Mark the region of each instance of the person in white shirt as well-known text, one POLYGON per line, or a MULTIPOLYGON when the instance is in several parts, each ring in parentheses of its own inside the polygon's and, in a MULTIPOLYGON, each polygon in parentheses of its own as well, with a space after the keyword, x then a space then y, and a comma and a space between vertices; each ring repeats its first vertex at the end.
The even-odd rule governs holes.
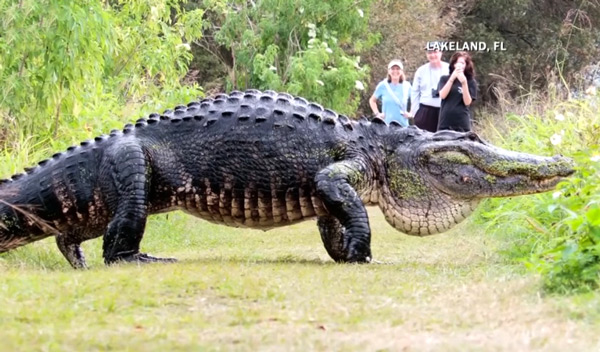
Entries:
MULTIPOLYGON (((441 102, 438 89, 438 83, 441 77, 449 74, 449 64, 441 60, 442 52, 438 50, 427 50, 427 58, 429 62, 419 67, 415 73, 411 91, 411 109, 410 114, 414 116, 414 122, 417 127, 432 132, 436 132, 438 124, 441 102)), ((426 47, 431 48, 435 47, 433 44, 426 47)))

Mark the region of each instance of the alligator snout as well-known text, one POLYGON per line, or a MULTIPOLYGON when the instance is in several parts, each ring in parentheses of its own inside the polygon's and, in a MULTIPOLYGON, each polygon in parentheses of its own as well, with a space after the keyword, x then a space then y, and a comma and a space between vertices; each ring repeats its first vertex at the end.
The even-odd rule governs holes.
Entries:
POLYGON ((575 163, 573 159, 559 155, 557 155, 553 157, 555 158, 557 163, 560 163, 565 166, 560 170, 560 172, 559 176, 567 177, 575 173, 575 163))
POLYGON ((556 155, 549 158, 551 160, 544 160, 538 164, 537 168, 534 169, 536 172, 530 175, 533 178, 542 178, 563 177, 567 177, 571 175, 575 172, 574 166, 575 166, 573 159, 560 155, 556 155))

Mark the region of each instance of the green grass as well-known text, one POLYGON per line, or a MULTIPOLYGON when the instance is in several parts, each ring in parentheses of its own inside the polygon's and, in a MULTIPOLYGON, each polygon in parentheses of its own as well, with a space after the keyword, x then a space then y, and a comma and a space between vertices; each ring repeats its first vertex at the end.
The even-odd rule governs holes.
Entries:
POLYGON ((61 256, 52 239, 41 241, 0 256, 0 339, 3 351, 39 350, 44 351, 195 351, 199 350, 272 351, 429 351, 597 350, 600 339, 600 294, 563 297, 540 295, 538 278, 497 254, 506 243, 500 238, 489 238, 473 224, 465 224, 448 233, 425 238, 404 236, 388 226, 378 209, 370 209, 374 256, 383 264, 347 265, 332 263, 323 248, 314 221, 266 232, 218 226, 178 213, 152 218, 141 246, 151 254, 177 257, 181 261, 175 264, 125 265, 106 267, 101 263, 101 239, 84 244, 91 270, 74 272, 61 256))

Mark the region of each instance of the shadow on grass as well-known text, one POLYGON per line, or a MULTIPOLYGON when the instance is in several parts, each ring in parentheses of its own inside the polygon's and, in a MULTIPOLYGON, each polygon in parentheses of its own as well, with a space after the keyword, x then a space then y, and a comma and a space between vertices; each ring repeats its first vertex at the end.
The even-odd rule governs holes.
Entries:
MULTIPOLYGON (((167 265, 212 265, 216 263, 223 263, 235 265, 275 265, 284 264, 323 267, 348 266, 379 267, 397 267, 401 270, 413 270, 417 269, 430 271, 467 270, 490 264, 486 262, 476 263, 463 262, 459 263, 437 262, 427 263, 409 260, 385 261, 374 260, 369 264, 349 263, 337 263, 330 259, 301 257, 292 255, 283 255, 271 257, 248 256, 234 255, 230 256, 222 255, 211 255, 181 259, 177 258, 175 263, 129 263, 125 262, 112 264, 111 266, 105 266, 103 262, 96 259, 88 262, 90 270, 115 267, 167 265)), ((13 253, 0 254, 0 269, 25 270, 40 270, 48 272, 56 272, 75 271, 60 255, 44 255, 20 257, 13 253)))
MULTIPOLYGON (((108 268, 112 267, 143 266, 164 265, 193 264, 212 264, 216 263, 241 264, 294 264, 318 266, 326 266, 345 265, 326 260, 322 260, 318 258, 310 259, 291 256, 283 256, 271 258, 259 258, 236 256, 231 257, 219 256, 212 256, 187 259, 176 259, 177 261, 173 263, 131 263, 125 262, 117 263, 107 266, 100 262, 88 263, 90 269, 108 268)), ((25 270, 40 270, 50 272, 75 271, 63 258, 43 258, 37 257, 19 258, 15 258, 13 253, 0 255, 0 269, 25 270)))
POLYGON ((206 257, 189 259, 180 260, 179 263, 186 264, 213 264, 216 262, 221 262, 233 264, 296 264, 320 266, 325 266, 340 265, 332 261, 319 259, 319 258, 310 259, 291 256, 282 256, 270 258, 259 258, 236 256, 229 257, 221 256, 214 256, 210 257, 206 257))
POLYGON ((178 261, 179 263, 186 264, 213 264, 216 262, 221 262, 233 264, 297 264, 328 267, 335 266, 390 266, 403 264, 399 262, 379 261, 374 261, 370 263, 337 263, 330 259, 322 259, 318 258, 310 259, 287 255, 270 258, 258 258, 235 256, 228 257, 222 256, 217 256, 200 258, 186 259, 178 261))

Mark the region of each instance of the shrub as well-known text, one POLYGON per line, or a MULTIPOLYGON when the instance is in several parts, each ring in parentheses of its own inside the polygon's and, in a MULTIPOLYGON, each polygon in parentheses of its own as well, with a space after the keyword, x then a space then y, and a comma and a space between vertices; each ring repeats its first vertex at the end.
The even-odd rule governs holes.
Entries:
POLYGON ((542 115, 506 115, 506 122, 510 127, 510 134, 502 133, 494 127, 493 120, 485 124, 486 133, 499 144, 510 149, 548 155, 558 153, 574 158, 577 173, 559 184, 555 192, 511 199, 495 199, 487 201, 479 215, 491 233, 507 236, 511 244, 508 253, 515 258, 522 260, 531 268, 542 274, 544 286, 549 292, 572 292, 597 289, 600 282, 600 181, 598 177, 600 170, 600 117, 595 111, 599 100, 597 96, 582 100, 571 100, 554 104, 542 115))
MULTIPOLYGON (((34 139, 50 141, 61 133, 72 135, 72 130, 89 132, 104 128, 119 116, 129 113, 128 104, 140 105, 151 104, 157 100, 171 101, 171 97, 196 97, 201 91, 196 87, 181 87, 180 81, 187 71, 187 64, 191 59, 189 44, 201 36, 202 10, 183 12, 177 2, 142 0, 106 2, 91 0, 69 2, 24 0, 19 2, 0 0, 0 33, 0 83, 2 90, 0 98, 1 136, 5 143, 20 139, 19 133, 34 136, 34 139)), ((128 120, 142 115, 137 111, 128 120)))

